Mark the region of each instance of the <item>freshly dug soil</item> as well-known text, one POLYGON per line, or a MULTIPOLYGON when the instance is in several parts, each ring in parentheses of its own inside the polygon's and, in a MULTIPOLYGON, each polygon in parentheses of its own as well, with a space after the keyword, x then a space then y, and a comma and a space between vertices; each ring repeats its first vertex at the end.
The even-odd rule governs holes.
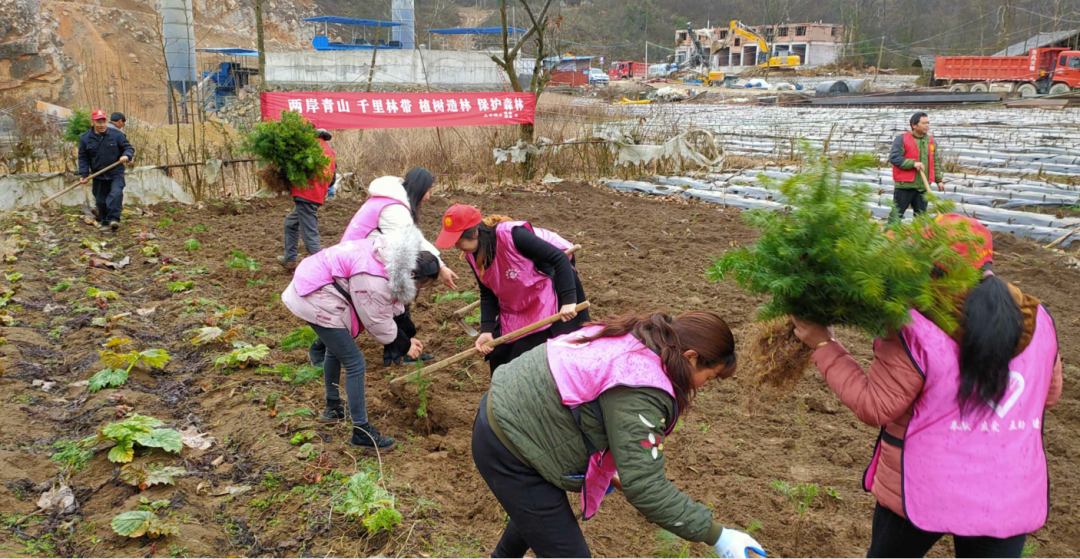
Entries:
MULTIPOLYGON (((366 383, 370 420, 399 442, 379 456, 347 446, 347 426, 288 416, 306 406, 317 415, 324 405, 321 379, 296 385, 252 367, 230 373, 214 367, 212 360, 229 349, 222 344, 192 347, 193 331, 235 306, 247 310, 234 320, 244 342, 267 344, 272 350, 263 365, 306 364, 305 350, 281 351, 280 337, 302 325, 277 299, 289 280, 273 260, 282 250, 282 220, 294 205, 286 196, 267 200, 199 208, 157 206, 149 216, 129 215, 120 233, 101 233, 67 217, 0 217, 0 232, 18 225, 29 244, 5 273, 22 272, 11 313, 18 322, 0 330, 7 341, 0 351, 0 499, 0 550, 13 556, 489 556, 506 518, 476 470, 470 452, 471 428, 479 400, 488 385, 488 367, 477 360, 435 373, 427 390, 428 418, 417 416, 418 400, 402 401, 392 395, 388 381, 413 369, 382 366, 380 346, 365 335, 357 340, 367 359, 366 383), (141 492, 116 480, 116 467, 100 449, 81 470, 68 476, 79 505, 71 513, 39 513, 16 528, 12 521, 34 510, 39 495, 59 476, 61 466, 51 458, 54 442, 81 439, 116 419, 119 406, 215 437, 214 447, 175 454, 137 452, 135 462, 183 467, 189 474, 141 492), (314 480, 331 469, 349 476, 361 468, 383 472, 404 519, 392 534, 369 536, 359 522, 348 522, 314 480), (78 383, 103 368, 96 350, 112 335, 131 338, 135 349, 163 348, 173 356, 163 370, 134 372, 124 387, 91 393, 78 383), (141 498, 171 501, 166 514, 180 525, 180 535, 155 542, 117 537, 108 525, 115 514, 136 509, 141 498), (104 250, 127 254, 133 263, 119 270, 88 268, 79 260, 85 240, 106 240, 104 250), (305 430, 322 458, 302 461, 290 439, 305 430), (119 292, 120 299, 99 310, 85 295, 87 285, 119 292), (262 264, 257 272, 227 267, 235 250, 262 264), (190 292, 171 293, 168 282, 195 281, 190 292), (92 321, 130 312, 105 330, 92 321), (140 253, 148 244, 161 247, 157 263, 140 253), (33 385, 34 380, 56 381, 50 392, 33 385), (275 395, 277 417, 267 409, 267 397, 275 395), (197 239, 202 250, 184 250, 188 239, 197 239), (138 242, 143 227, 158 238, 138 242), (49 291, 70 278, 71 289, 49 291)), ((800 379, 789 393, 765 394, 751 382, 718 382, 705 387, 666 444, 668 478, 694 498, 711 506, 720 522, 735 527, 761 526, 755 534, 773 556, 862 556, 869 544, 874 499, 861 488, 861 476, 878 434, 844 407, 815 372, 800 379), (801 518, 794 503, 773 488, 773 481, 819 485, 823 491, 801 518)), ((630 311, 710 309, 721 313, 735 331, 740 356, 749 355, 757 300, 730 283, 709 284, 702 273, 713 255, 753 241, 755 234, 741 224, 738 212, 695 203, 615 193, 585 184, 563 183, 548 189, 510 188, 490 193, 437 193, 422 211, 424 232, 432 239, 445 209, 457 201, 532 222, 583 246, 577 263, 595 318, 630 311)), ((1080 444, 1075 435, 1080 426, 1080 273, 1066 255, 998 236, 995 272, 1043 300, 1055 317, 1066 371, 1063 400, 1046 414, 1044 427, 1051 485, 1050 521, 1032 537, 1040 556, 1080 556, 1080 444)), ((617 492, 606 499, 599 515, 581 525, 594 555, 635 557, 680 553, 658 539, 658 530, 617 492)), ((427 350, 442 360, 473 343, 448 317, 466 301, 442 299, 446 288, 423 292, 411 310, 427 350)), ((324 247, 337 241, 361 201, 338 198, 319 210, 324 247)), ((872 357, 871 340, 843 330, 836 335, 865 366, 872 357)), ((472 274, 453 249, 442 256, 458 274, 461 290, 477 290, 472 274)), ((930 553, 936 557, 953 554, 945 540, 930 553)), ((707 547, 695 543, 688 554, 702 557, 707 547)))

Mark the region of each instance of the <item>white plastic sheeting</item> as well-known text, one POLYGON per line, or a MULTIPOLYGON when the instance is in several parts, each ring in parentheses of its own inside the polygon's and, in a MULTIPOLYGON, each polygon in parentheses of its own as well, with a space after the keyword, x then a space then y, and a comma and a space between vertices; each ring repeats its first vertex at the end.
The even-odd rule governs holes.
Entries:
MULTIPOLYGON (((147 166, 130 170, 125 173, 124 203, 145 205, 165 202, 194 203, 193 197, 178 183, 167 176, 163 170, 152 166, 147 166)), ((0 198, 0 211, 4 211, 37 205, 41 201, 71 185, 71 177, 60 173, 36 174, 0 175, 0 192, 5 193, 0 198)), ((59 205, 81 205, 85 201, 82 188, 75 188, 52 202, 59 205)), ((87 189, 91 190, 91 185, 87 183, 87 189)), ((90 198, 93 205, 93 196, 91 192, 90 198)))

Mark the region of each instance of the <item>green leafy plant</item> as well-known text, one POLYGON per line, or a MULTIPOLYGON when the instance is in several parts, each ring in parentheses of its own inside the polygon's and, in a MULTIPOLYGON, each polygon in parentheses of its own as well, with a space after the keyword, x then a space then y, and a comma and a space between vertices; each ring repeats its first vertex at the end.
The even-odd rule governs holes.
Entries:
POLYGON ((119 299, 119 294, 115 291, 111 291, 101 290, 95 287, 87 287, 85 293, 87 298, 102 300, 115 300, 119 299))
POLYGON ((166 287, 168 291, 173 293, 177 293, 189 290, 193 288, 195 282, 191 280, 186 281, 176 281, 167 283, 166 287))
POLYGON ((234 348, 232 351, 215 359, 214 363, 218 366, 226 368, 244 368, 253 363, 260 361, 268 355, 271 350, 264 344, 252 345, 248 343, 235 340, 232 344, 234 348))
POLYGON ((686 559, 691 557, 690 548, 692 542, 687 541, 666 530, 661 529, 656 532, 656 545, 653 556, 660 558, 686 559))
MULTIPOLYGON (((309 180, 324 173, 330 165, 330 159, 324 153, 312 124, 298 113, 291 111, 281 111, 280 120, 270 120, 256 124, 253 129, 242 141, 241 150, 256 156, 262 163, 272 165, 271 173, 276 174, 281 182, 302 189, 307 188, 309 180)), ((279 186, 271 185, 278 189, 283 189, 279 186)))
POLYGON ((106 368, 94 374, 89 380, 88 388, 92 392, 96 392, 104 388, 113 388, 123 386, 126 382, 129 376, 129 370, 117 368, 106 368))
POLYGON ((91 437, 80 441, 58 441, 53 444, 54 453, 50 457, 52 460, 60 463, 72 473, 76 473, 84 468, 95 453, 88 445, 93 443, 95 437, 91 437))
POLYGON ((464 319, 467 324, 479 324, 481 320, 481 312, 479 308, 475 309, 470 315, 466 316, 464 319))
POLYGON ((139 252, 144 256, 149 257, 157 257, 160 253, 160 245, 152 244, 142 247, 139 252))
POLYGON ((73 283, 67 280, 62 280, 55 285, 49 288, 50 291, 55 292, 62 292, 66 291, 72 287, 73 283))
POLYGON ((7 274, 5 275, 5 279, 9 282, 17 282, 23 277, 23 273, 16 272, 15 273, 7 274))
POLYGON ((1021 557, 1024 559, 1038 557, 1039 553, 1039 545, 1038 541, 1032 539, 1028 539, 1025 543, 1022 549, 1021 557))
MULTIPOLYGON (((140 362, 151 368, 161 368, 172 359, 166 350, 160 349, 149 349, 142 351, 131 351, 124 354, 113 350, 131 343, 127 338, 114 338, 107 341, 105 350, 99 350, 99 354, 102 361, 108 367, 112 369, 120 369, 125 367, 124 381, 128 373, 140 362)), ((111 373, 102 378, 114 378, 115 373, 111 373)))
POLYGON ((119 479, 125 483, 138 487, 142 491, 151 486, 161 484, 168 485, 175 485, 175 477, 187 474, 187 471, 183 468, 171 466, 163 466, 154 462, 146 466, 135 464, 126 464, 122 466, 118 475, 119 479))
POLYGON ((420 403, 416 411, 417 416, 421 418, 426 418, 428 402, 427 388, 432 382, 432 377, 422 375, 423 369, 423 359, 417 359, 416 364, 416 373, 408 382, 416 386, 419 402, 420 403))
POLYGON ((296 433, 292 436, 290 440, 290 444, 295 445, 301 445, 317 437, 315 434, 309 431, 301 431, 296 433))
POLYGON ((162 217, 157 223, 157 227, 162 228, 166 228, 171 226, 176 223, 174 219, 166 217, 162 217))
POLYGON ((185 249, 190 252, 195 251, 202 250, 202 246, 197 239, 192 238, 187 240, 184 245, 185 249))
POLYGON ((364 470, 353 475, 346 481, 343 493, 338 504, 343 513, 350 519, 360 519, 371 535, 383 530, 390 532, 394 525, 402 523, 402 515, 395 507, 395 501, 394 496, 378 484, 373 476, 364 470))
POLYGON ((299 329, 294 330, 284 335, 281 339, 280 346, 283 351, 291 351, 296 349, 309 347, 318 337, 311 327, 307 326, 299 329))
POLYGON ((122 513, 113 518, 110 524, 116 534, 131 538, 137 538, 145 535, 154 539, 179 534, 179 527, 174 523, 161 519, 156 512, 139 510, 122 513))
POLYGON ((799 518, 803 517, 807 511, 819 494, 819 487, 815 484, 805 484, 792 485, 785 481, 777 480, 771 481, 771 487, 779 493, 790 499, 796 506, 799 518))
POLYGON ((63 139, 68 142, 77 144, 84 133, 91 129, 92 125, 90 118, 91 114, 89 110, 82 108, 73 108, 71 116, 69 118, 62 134, 63 139))
POLYGON ((251 271, 258 271, 260 267, 259 263, 241 251, 234 250, 230 255, 227 266, 231 269, 239 269, 251 271))
POLYGON ((440 303, 459 300, 465 303, 470 304, 476 301, 479 297, 475 291, 467 291, 455 292, 442 293, 437 293, 432 295, 433 299, 435 303, 440 303))
POLYGON ((202 224, 198 224, 188 228, 184 231, 191 232, 204 232, 210 229, 210 227, 206 225, 202 224))
POLYGON ((759 520, 754 519, 749 522, 745 527, 744 532, 753 537, 758 532, 763 529, 763 525, 759 520))
POLYGON ((323 369, 308 365, 303 365, 297 366, 286 364, 279 364, 273 367, 261 367, 256 370, 256 374, 265 375, 279 375, 283 381, 296 385, 303 384, 310 381, 321 379, 323 376, 323 369))
POLYGON ((278 417, 283 418, 297 417, 298 418, 311 418, 315 416, 314 412, 310 407, 303 406, 288 412, 281 413, 278 417))
MULTIPOLYGON (((784 211, 758 210, 743 213, 744 222, 761 232, 754 245, 725 252, 706 272, 710 281, 733 279, 749 293, 772 296, 759 312, 759 321, 775 321, 758 330, 751 359, 762 371, 758 381, 787 387, 800 377, 809 363, 810 352, 795 336, 788 315, 819 324, 852 327, 876 338, 911 321, 910 308, 917 308, 948 332, 956 327, 956 298, 977 284, 982 274, 967 264, 951 245, 957 242, 972 243, 975 236, 937 224, 929 213, 922 215, 909 224, 898 224, 887 230, 869 218, 870 187, 841 185, 840 174, 860 171, 876 164, 872 155, 862 153, 836 162, 811 152, 806 170, 776 185, 768 182, 792 208, 784 211), (950 272, 942 277, 931 278, 936 264, 950 272)), ((950 211, 952 204, 932 198, 934 214, 950 211)))
POLYGON ((136 444, 148 448, 160 448, 168 452, 179 453, 182 449, 182 440, 180 434, 172 429, 160 428, 165 424, 155 418, 132 413, 122 421, 110 424, 100 429, 97 437, 93 442, 112 441, 115 445, 110 451, 108 457, 111 462, 128 463, 134 458, 134 448, 136 444))

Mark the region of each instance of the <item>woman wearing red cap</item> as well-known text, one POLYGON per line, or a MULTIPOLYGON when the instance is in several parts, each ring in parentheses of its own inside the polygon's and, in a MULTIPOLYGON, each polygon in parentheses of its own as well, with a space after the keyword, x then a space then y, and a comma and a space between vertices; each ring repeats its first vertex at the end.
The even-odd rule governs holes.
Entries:
POLYGON ((573 245, 553 232, 534 227, 530 223, 496 215, 483 219, 479 210, 471 206, 456 203, 448 209, 443 218, 443 228, 435 243, 436 248, 456 247, 464 253, 477 278, 481 295, 481 334, 475 342, 477 350, 486 356, 492 373, 500 366, 553 337, 575 331, 589 320, 588 311, 575 312, 576 305, 587 300, 576 270, 574 258, 563 253, 573 245), (492 348, 483 346, 494 338, 556 314, 562 314, 562 321, 528 335, 492 348))
POLYGON ((868 557, 922 557, 946 533, 953 535, 957 557, 1020 557, 1027 534, 1041 528, 1047 519, 1049 485, 1042 436, 1044 409, 1057 403, 1062 389, 1062 372, 1054 321, 1038 300, 992 274, 992 234, 975 220, 951 213, 937 218, 942 223, 965 223, 966 230, 983 238, 974 255, 962 244, 955 248, 985 273, 982 282, 966 294, 958 317, 959 327, 949 334, 914 309, 911 324, 874 342, 874 359, 867 372, 833 336, 832 329, 795 319, 797 337, 814 350, 813 359, 826 382, 863 422, 881 429, 874 455, 864 477, 864 485, 877 499, 868 557))

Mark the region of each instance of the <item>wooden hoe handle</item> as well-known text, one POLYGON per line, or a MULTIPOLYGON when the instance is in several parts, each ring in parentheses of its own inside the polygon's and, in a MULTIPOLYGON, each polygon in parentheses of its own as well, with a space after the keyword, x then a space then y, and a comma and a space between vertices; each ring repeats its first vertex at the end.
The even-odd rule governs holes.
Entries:
MULTIPOLYGON (((391 380, 391 385, 398 385, 412 380, 424 373, 431 373, 467 359, 479 354, 478 350, 475 347, 423 368, 419 371, 391 380)), ((488 342, 485 346, 493 348, 510 340, 526 335, 562 319, 559 313, 519 329, 488 342)), ((575 309, 579 313, 590 307, 590 303, 586 301, 577 305, 575 309)))

